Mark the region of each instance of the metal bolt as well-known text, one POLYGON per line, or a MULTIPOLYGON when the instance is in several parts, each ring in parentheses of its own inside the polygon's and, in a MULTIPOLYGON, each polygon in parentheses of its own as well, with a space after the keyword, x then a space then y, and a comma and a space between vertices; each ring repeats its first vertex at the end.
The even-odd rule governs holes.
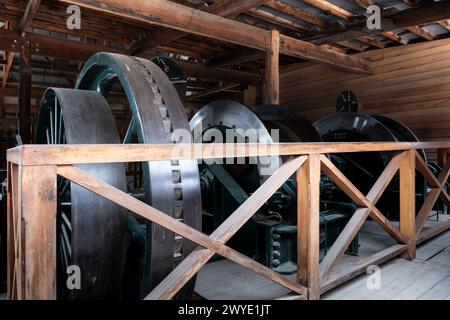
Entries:
POLYGON ((280 261, 276 259, 277 260, 273 260, 272 262, 272 266, 274 267, 278 267, 280 265, 280 261))

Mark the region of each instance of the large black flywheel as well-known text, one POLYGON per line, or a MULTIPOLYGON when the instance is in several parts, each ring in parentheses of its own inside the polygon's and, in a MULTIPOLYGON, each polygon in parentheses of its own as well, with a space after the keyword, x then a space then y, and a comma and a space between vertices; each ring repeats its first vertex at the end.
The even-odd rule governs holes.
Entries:
MULTIPOLYGON (((394 119, 385 116, 375 115, 370 115, 353 112, 341 112, 328 115, 313 124, 325 142, 418 142, 417 137, 405 126, 394 119)), ((385 167, 397 152, 359 152, 355 153, 332 154, 331 159, 344 173, 362 192, 367 193, 383 171, 385 167)), ((380 210, 392 219, 398 219, 398 179, 395 177, 378 203, 380 210)), ((418 194, 417 201, 418 206, 423 200, 423 196, 425 193, 425 183, 423 179, 417 179, 416 188, 418 194)), ((425 152, 422 150, 418 150, 422 157, 426 160, 425 152)))
MULTIPOLYGON (((153 62, 135 57, 106 53, 98 53, 86 62, 76 85, 78 89, 98 91, 106 97, 114 86, 120 85, 127 97, 132 116, 127 133, 124 139, 123 143, 142 143, 157 144, 176 143, 171 139, 175 129, 185 129, 189 134, 189 125, 183 106, 175 88, 165 73, 153 62)), ((201 230, 201 205, 200 180, 196 161, 184 160, 176 161, 156 161, 144 163, 143 170, 145 201, 154 207, 196 229, 201 230)), ((145 296, 148 292, 164 279, 177 264, 193 250, 194 244, 189 241, 158 225, 141 221, 137 222, 133 217, 129 215, 129 226, 135 230, 141 225, 145 231, 145 243, 141 297, 145 296)), ((189 296, 193 288, 192 283, 183 290, 184 297, 189 296)))
MULTIPOLYGON (((58 257, 58 298, 65 299, 119 299, 124 267, 127 236, 127 219, 124 209, 58 176, 58 211, 57 215, 58 257), (80 288, 67 287, 68 266, 75 266, 79 268, 81 279, 80 288)), ((50 88, 44 93, 38 118, 36 140, 37 144, 99 144, 120 143, 114 119, 106 101, 99 92, 50 88)), ((123 164, 84 164, 77 167, 122 190, 126 190, 125 173, 123 164)))

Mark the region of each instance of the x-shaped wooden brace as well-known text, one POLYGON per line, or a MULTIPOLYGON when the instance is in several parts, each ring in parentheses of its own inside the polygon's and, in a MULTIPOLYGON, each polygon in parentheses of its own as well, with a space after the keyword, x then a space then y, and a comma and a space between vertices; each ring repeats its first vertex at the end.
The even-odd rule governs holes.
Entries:
POLYGON ((58 174, 86 189, 127 209, 138 214, 143 217, 168 229, 181 236, 200 245, 182 261, 145 299, 171 299, 216 253, 255 272, 260 275, 277 283, 297 293, 305 298, 308 290, 303 286, 287 278, 230 248, 225 244, 258 210, 306 160, 308 156, 302 156, 290 160, 277 170, 222 224, 209 236, 198 231, 154 208, 136 199, 124 192, 73 166, 59 166, 57 170, 58 174))
POLYGON ((428 195, 423 204, 417 215, 416 220, 416 234, 419 235, 423 228, 425 224, 426 220, 434 206, 436 202, 439 197, 444 201, 447 207, 450 207, 450 197, 444 188, 444 184, 446 183, 449 177, 450 173, 450 161, 448 158, 441 172, 437 178, 435 176, 431 171, 426 163, 416 151, 416 161, 418 170, 422 173, 426 180, 430 183, 431 191, 428 195))
POLYGON ((322 171, 328 175, 338 187, 348 195, 359 207, 353 215, 328 252, 321 262, 319 268, 320 283, 325 283, 334 267, 338 264, 351 242, 359 231, 362 226, 369 215, 390 235, 397 241, 401 243, 406 243, 406 239, 400 232, 375 206, 377 202, 399 169, 406 157, 406 151, 393 157, 367 195, 363 195, 325 155, 321 156, 322 171))

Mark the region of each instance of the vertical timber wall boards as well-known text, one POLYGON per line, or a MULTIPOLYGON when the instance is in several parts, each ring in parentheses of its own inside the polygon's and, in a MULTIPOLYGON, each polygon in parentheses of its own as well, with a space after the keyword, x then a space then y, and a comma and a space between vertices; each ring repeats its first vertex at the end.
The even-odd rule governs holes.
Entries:
MULTIPOLYGON (((280 104, 287 105, 310 120, 315 121, 325 115, 335 111, 336 99, 339 93, 345 89, 350 89, 356 94, 360 103, 360 112, 382 114, 395 118, 408 126, 416 133, 420 140, 444 140, 450 138, 450 39, 445 39, 400 47, 396 47, 371 51, 358 55, 372 61, 373 75, 358 75, 338 70, 322 65, 307 63, 281 68, 280 85, 280 104)), ((245 103, 250 106, 254 106, 255 90, 252 86, 245 94, 245 103)))

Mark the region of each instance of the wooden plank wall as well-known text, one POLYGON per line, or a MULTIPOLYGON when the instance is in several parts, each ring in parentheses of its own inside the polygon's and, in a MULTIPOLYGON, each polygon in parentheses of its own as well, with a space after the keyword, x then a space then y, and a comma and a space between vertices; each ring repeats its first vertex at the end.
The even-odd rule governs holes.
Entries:
MULTIPOLYGON (((365 113, 374 113, 383 114, 399 120, 411 128, 421 140, 449 140, 450 134, 450 39, 445 39, 400 47, 396 47, 370 51, 359 55, 372 61, 374 74, 369 76, 353 74, 333 69, 323 65, 304 63, 282 69, 280 79, 280 103, 287 105, 310 120, 315 121, 327 114, 335 111, 336 98, 342 90, 349 89, 356 93, 360 103, 360 110, 365 113)), ((250 88, 245 95, 245 103, 250 106, 254 105, 256 88, 250 88)))

